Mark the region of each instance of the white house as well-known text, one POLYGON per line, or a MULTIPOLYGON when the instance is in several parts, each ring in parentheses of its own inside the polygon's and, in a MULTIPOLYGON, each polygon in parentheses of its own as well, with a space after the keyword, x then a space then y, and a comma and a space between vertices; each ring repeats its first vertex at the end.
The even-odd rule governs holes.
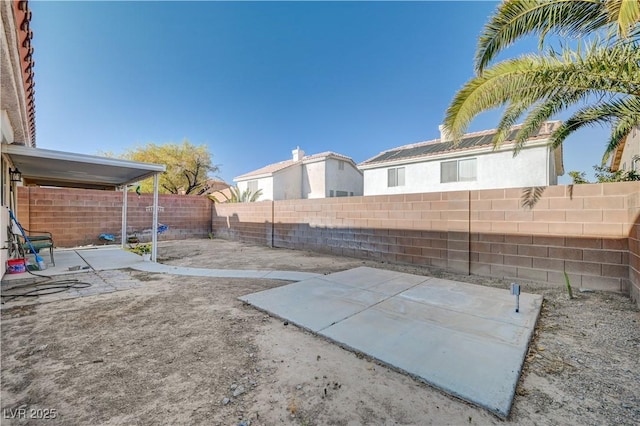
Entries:
POLYGON ((292 159, 269 165, 234 178, 240 191, 244 191, 248 188, 252 192, 262 190, 259 200, 303 199, 350 196, 358 196, 363 194, 363 175, 351 158, 330 151, 308 156, 298 147, 292 152, 292 159))
POLYGON ((443 132, 442 125, 440 139, 398 147, 383 152, 359 164, 358 168, 364 172, 364 195, 372 195, 484 189, 557 185, 557 177, 563 174, 562 151, 561 146, 551 152, 547 145, 548 137, 560 122, 555 121, 544 123, 536 135, 526 141, 522 149, 516 157, 513 156, 513 142, 519 126, 514 127, 507 139, 498 149, 494 149, 492 138, 497 130, 491 130, 465 134, 459 143, 454 145, 443 132))

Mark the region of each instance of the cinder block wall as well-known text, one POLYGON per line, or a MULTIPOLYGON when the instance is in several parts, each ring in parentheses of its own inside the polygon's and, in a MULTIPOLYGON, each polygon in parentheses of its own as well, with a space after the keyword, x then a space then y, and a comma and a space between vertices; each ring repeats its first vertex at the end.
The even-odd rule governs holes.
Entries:
POLYGON ((259 245, 265 245, 272 246, 273 202, 269 201, 262 201, 264 202, 243 203, 215 204, 214 208, 218 213, 212 215, 212 228, 216 237, 259 245))
POLYGON ((638 284, 638 204, 639 182, 541 187, 532 207, 526 206, 523 189, 511 189, 301 200, 240 204, 214 205, 213 228, 217 236, 279 247, 312 250, 340 255, 435 267, 461 273, 564 285, 564 271, 568 273, 572 286, 632 293, 631 284, 638 284))
POLYGON ((434 193, 338 198, 318 200, 296 200, 278 201, 274 203, 274 246, 279 247, 309 249, 345 256, 368 258, 393 262, 426 265, 465 273, 469 273, 468 230, 468 192, 449 192, 445 193, 434 193))
MULTIPOLYGON (((123 196, 121 192, 60 188, 20 187, 18 193, 18 219, 25 228, 33 230, 45 230, 53 233, 54 241, 57 247, 71 247, 92 244, 104 244, 98 238, 101 233, 114 234, 119 241, 121 230, 123 196)), ((177 195, 159 195, 159 205, 165 209, 159 213, 159 222, 169 226, 169 231, 160 235, 160 239, 180 239, 196 237, 206 237, 211 229, 211 214, 212 202, 205 197, 177 195)), ((143 241, 151 241, 152 212, 146 208, 153 205, 153 197, 150 193, 139 196, 131 192, 128 196, 128 213, 127 217, 128 233, 137 232, 143 241)))
POLYGON ((639 182, 546 187, 532 208, 523 207, 523 189, 472 191, 471 216, 471 272, 475 274, 564 284, 564 271, 568 274, 572 286, 628 292, 629 288, 628 255, 628 240, 630 229, 627 198, 640 188, 639 182))
POLYGON ((629 255, 629 271, 630 293, 631 298, 640 304, 640 190, 628 196, 627 200, 629 209, 629 219, 630 229, 628 241, 629 255))

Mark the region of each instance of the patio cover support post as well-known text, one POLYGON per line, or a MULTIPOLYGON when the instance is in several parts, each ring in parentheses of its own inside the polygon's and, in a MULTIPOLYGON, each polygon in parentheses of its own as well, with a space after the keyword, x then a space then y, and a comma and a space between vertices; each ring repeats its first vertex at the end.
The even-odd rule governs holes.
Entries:
POLYGON ((157 262, 157 249, 158 211, 158 194, 159 178, 159 174, 155 173, 153 176, 154 187, 153 200, 153 214, 152 237, 152 248, 151 259, 153 262, 157 262))
POLYGON ((123 187, 123 195, 122 218, 121 242, 121 248, 125 250, 125 244, 127 240, 127 215, 128 205, 127 200, 128 186, 126 183, 123 187))

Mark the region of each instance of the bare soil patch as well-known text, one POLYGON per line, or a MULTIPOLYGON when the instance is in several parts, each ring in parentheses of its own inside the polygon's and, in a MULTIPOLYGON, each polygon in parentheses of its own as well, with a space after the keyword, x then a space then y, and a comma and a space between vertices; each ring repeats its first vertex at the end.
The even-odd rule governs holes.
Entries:
MULTIPOLYGON (((83 425, 105 424, 322 425, 395 424, 417 425, 434 424, 528 424, 640 425, 640 312, 626 296, 601 292, 579 293, 570 301, 563 289, 524 283, 524 291, 544 294, 545 301, 509 419, 505 423, 483 410, 450 397, 422 383, 269 316, 237 300, 240 295, 287 284, 281 281, 191 277, 129 272, 146 284, 141 288, 2 311, 1 330, 1 424, 41 424, 45 410, 55 410, 55 417, 46 424, 83 425), (26 410, 26 419, 10 418, 20 406, 26 410)), ((163 241, 158 248, 161 263, 209 268, 290 270, 329 273, 365 265, 507 288, 508 281, 450 274, 411 266, 393 265, 290 250, 250 246, 221 240, 163 241)))

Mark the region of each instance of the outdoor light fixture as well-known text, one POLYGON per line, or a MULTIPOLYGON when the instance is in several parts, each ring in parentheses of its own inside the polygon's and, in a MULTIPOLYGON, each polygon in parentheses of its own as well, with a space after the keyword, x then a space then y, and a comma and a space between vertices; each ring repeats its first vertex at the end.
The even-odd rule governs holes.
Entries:
POLYGON ((22 175, 20 171, 16 168, 17 169, 13 169, 9 168, 10 180, 12 182, 21 182, 22 180, 22 175))

